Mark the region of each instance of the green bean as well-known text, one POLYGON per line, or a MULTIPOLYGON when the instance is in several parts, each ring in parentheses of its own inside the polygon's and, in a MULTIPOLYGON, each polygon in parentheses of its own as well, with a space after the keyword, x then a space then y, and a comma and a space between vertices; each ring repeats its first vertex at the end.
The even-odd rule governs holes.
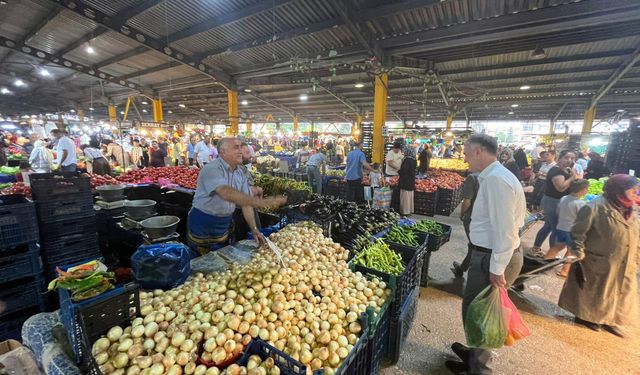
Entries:
POLYGON ((398 276, 403 272, 405 267, 401 256, 390 248, 382 239, 378 239, 376 242, 366 248, 354 258, 354 263, 368 268, 398 276))

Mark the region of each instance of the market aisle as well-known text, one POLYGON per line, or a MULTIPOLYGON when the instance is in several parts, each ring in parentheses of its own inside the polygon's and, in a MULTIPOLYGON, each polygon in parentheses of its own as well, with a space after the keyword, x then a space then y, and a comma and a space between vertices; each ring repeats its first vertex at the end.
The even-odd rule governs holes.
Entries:
MULTIPOLYGON (((640 374, 636 361, 640 356, 640 327, 635 327, 635 339, 623 340, 605 332, 597 333, 569 322, 571 315, 557 306, 556 302, 562 286, 562 280, 551 273, 530 281, 521 296, 511 294, 512 298, 522 313, 533 335, 509 349, 496 351, 496 374, 533 374, 537 375, 556 374, 640 374)), ((398 363, 381 371, 382 375, 403 374, 451 374, 444 366, 445 359, 455 356, 448 346, 455 341, 465 342, 460 314, 461 294, 465 282, 455 280, 449 269, 453 260, 462 261, 466 250, 466 238, 456 212, 450 217, 437 217, 438 221, 454 226, 451 241, 431 256, 430 276, 434 279, 428 288, 422 288, 416 318, 398 363)), ((522 236, 525 248, 529 247, 540 224, 539 223, 522 236)))

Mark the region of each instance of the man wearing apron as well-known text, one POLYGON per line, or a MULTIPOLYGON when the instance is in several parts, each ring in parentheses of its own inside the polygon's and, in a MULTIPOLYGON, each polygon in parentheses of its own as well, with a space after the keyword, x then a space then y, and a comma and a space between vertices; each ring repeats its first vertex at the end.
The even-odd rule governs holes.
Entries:
POLYGON ((243 162, 240 139, 232 137, 221 138, 218 144, 219 157, 206 165, 201 169, 197 182, 197 187, 188 217, 188 245, 202 255, 228 245, 229 236, 233 229, 233 223, 232 219, 235 208, 239 206, 245 219, 251 230, 253 237, 262 245, 265 241, 264 237, 257 228, 254 213, 254 207, 271 207, 283 205, 286 201, 286 197, 279 197, 261 198, 253 196, 246 175, 240 166, 243 162))

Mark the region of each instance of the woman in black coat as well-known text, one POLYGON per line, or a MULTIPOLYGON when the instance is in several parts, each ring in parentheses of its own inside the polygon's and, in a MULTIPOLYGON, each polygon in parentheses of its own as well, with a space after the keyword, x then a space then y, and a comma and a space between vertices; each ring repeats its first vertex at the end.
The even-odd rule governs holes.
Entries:
POLYGON ((410 216, 414 211, 414 200, 415 182, 417 162, 415 158, 415 151, 411 146, 404 149, 404 158, 398 171, 399 178, 398 183, 398 187, 400 190, 400 214, 404 216, 410 216))

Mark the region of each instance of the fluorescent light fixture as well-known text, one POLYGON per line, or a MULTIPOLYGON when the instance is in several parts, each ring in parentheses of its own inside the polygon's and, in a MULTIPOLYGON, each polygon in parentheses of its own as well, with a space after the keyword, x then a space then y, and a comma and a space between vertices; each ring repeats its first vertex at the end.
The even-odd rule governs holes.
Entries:
POLYGON ((95 53, 95 49, 90 45, 89 44, 86 48, 86 52, 90 54, 94 54, 95 53))
POLYGON ((120 114, 124 115, 126 113, 124 111, 120 111, 120 114))
POLYGON ((243 106, 247 106, 248 105, 248 101, 246 100, 242 100, 241 103, 243 106))
POLYGON ((148 111, 145 109, 142 110, 143 113, 147 113, 148 111))
POLYGON ((303 101, 307 101, 308 99, 308 95, 306 94, 301 94, 299 97, 300 100, 303 101))
POLYGON ((167 112, 168 114, 172 114, 174 112, 172 110, 168 110, 167 112))
POLYGON ((246 88, 245 87, 244 92, 248 93, 252 92, 252 90, 248 88, 246 88))
POLYGON ((532 50, 531 57, 533 59, 543 59, 547 57, 547 55, 545 51, 542 47, 538 46, 537 46, 533 52, 532 50))
POLYGON ((14 85, 17 87, 21 87, 26 85, 25 84, 21 79, 17 79, 14 81, 14 85))
POLYGON ((142 101, 141 104, 146 105, 148 105, 148 102, 146 101, 142 101))
POLYGON ((11 92, 10 90, 5 87, 1 87, 3 88, 0 88, 0 93, 4 94, 7 95, 5 94, 10 94, 11 92))
POLYGON ((70 113, 76 113, 75 109, 70 109, 70 113))
POLYGON ((511 111, 507 113, 510 115, 513 115, 514 113, 515 112, 511 111))
POLYGON ((519 107, 519 104, 512 104, 511 106, 512 108, 516 108, 519 107))
POLYGON ((50 72, 46 69, 45 68, 41 68, 39 72, 40 75, 44 77, 48 77, 51 76, 50 72))
POLYGON ((529 90, 531 87, 527 84, 522 84, 524 85, 520 86, 520 90, 529 90))
POLYGON ((94 111, 94 108, 93 107, 89 107, 90 112, 91 111, 94 111))
POLYGON ((356 83, 355 83, 354 87, 356 88, 360 88, 364 87, 364 83, 358 82, 356 83))
POLYGON ((206 110, 203 108, 201 108, 200 111, 203 112, 206 110))
POLYGON ((177 105, 181 108, 185 108, 187 107, 183 104, 182 104, 177 105))
POLYGON ((619 109, 615 112, 622 113, 626 111, 623 109, 619 109))

